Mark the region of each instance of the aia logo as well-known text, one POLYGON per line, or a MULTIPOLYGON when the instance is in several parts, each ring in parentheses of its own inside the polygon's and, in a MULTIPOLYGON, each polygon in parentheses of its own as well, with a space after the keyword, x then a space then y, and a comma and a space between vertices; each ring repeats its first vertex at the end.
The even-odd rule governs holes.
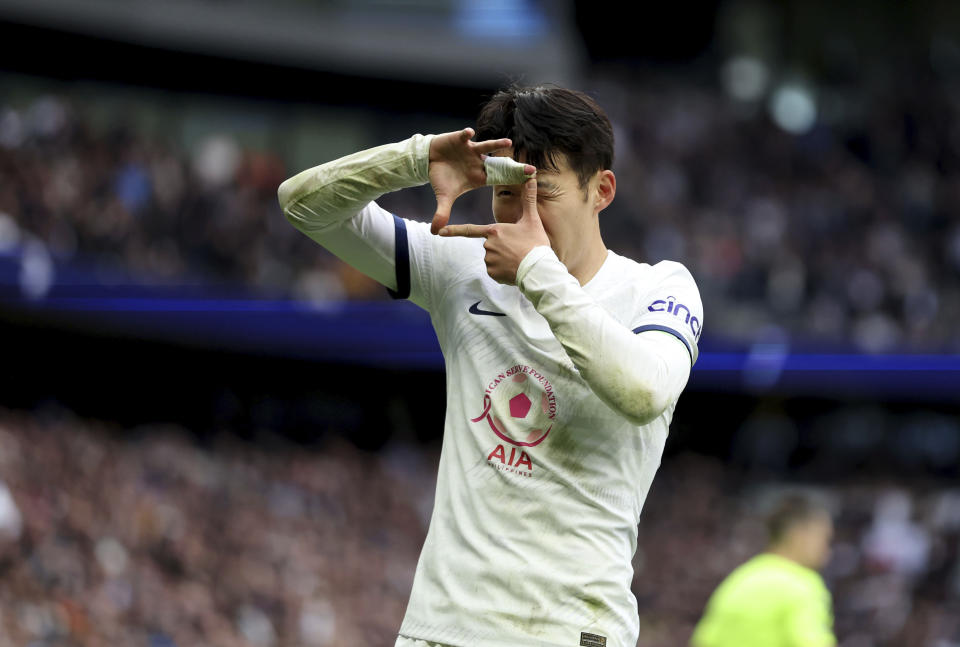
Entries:
POLYGON ((655 300, 647 308, 649 312, 665 312, 683 320, 683 322, 689 326, 693 334, 695 340, 699 340, 701 329, 701 324, 698 318, 692 315, 688 307, 682 303, 678 303, 674 296, 669 296, 664 300, 655 300))
POLYGON ((510 447, 509 458, 506 454, 504 445, 498 444, 490 453, 487 457, 488 463, 500 470, 520 474, 526 476, 531 476, 533 468, 530 456, 523 450, 518 451, 516 447, 510 447), (496 461, 500 461, 498 465, 496 461))
POLYGON ((488 385, 484 392, 482 412, 470 421, 474 423, 486 423, 497 437, 508 445, 498 444, 487 456, 488 462, 501 470, 531 475, 533 468, 532 461, 524 448, 535 447, 545 440, 553 426, 557 410, 556 397, 551 383, 542 373, 527 365, 515 365, 495 377, 488 385))

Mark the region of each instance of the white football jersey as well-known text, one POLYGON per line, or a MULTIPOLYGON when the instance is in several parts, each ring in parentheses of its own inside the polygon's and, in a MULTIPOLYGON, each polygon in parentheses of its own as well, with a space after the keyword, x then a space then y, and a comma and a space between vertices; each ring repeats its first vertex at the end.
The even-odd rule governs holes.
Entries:
MULTIPOLYGON (((418 135, 405 142, 370 149, 301 173, 281 187, 281 201, 289 221, 337 255, 383 283, 396 286, 394 296, 411 299, 430 313, 446 363, 446 417, 434 509, 400 634, 459 647, 634 647, 639 633, 637 603, 630 589, 639 515, 662 454, 676 399, 648 424, 635 424, 603 402, 585 381, 545 319, 519 288, 497 283, 485 273, 483 240, 431 236, 428 224, 397 218, 363 197, 426 182, 428 139, 418 135)), ((683 364, 666 373, 683 380, 670 392, 678 393, 696 356, 703 316, 698 289, 689 272, 679 263, 640 264, 609 251, 603 266, 581 289, 621 326, 669 348, 671 361, 683 364), (680 341, 690 354, 686 358, 667 334, 680 341)), ((558 272, 583 305, 583 293, 551 253, 537 276, 525 280, 540 285, 558 272)), ((582 341, 579 347, 605 350, 596 356, 610 358, 609 338, 582 341)))
MULTIPOLYGON (((602 402, 581 378, 545 320, 516 287, 498 284, 485 273, 482 240, 437 238, 424 223, 397 220, 407 239, 408 258, 398 252, 398 285, 403 286, 402 272, 409 271, 410 299, 429 311, 447 364, 446 420, 434 511, 400 634, 455 645, 486 647, 601 645, 633 647, 639 631, 636 601, 630 590, 640 511, 660 460, 676 401, 651 423, 636 427, 602 402)), ((668 332, 684 342, 695 362, 702 312, 698 290, 688 271, 680 263, 639 264, 610 251, 602 268, 583 288, 625 326, 637 332, 652 330, 668 332)))

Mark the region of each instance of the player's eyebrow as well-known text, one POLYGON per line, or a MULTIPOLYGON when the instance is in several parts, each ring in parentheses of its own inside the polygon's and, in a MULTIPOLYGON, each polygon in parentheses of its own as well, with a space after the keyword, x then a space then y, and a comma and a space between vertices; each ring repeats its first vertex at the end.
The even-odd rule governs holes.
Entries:
MULTIPOLYGON (((559 190, 559 185, 552 181, 547 179, 543 179, 539 176, 537 176, 537 183, 538 191, 543 190, 541 191, 552 192, 559 190)), ((509 186, 507 185, 496 185, 499 186, 509 186)))

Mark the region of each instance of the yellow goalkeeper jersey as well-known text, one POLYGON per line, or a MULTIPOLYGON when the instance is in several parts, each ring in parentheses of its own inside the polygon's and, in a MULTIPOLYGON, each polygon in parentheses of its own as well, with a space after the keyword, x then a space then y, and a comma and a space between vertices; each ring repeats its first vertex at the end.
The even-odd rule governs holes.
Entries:
POLYGON ((830 593, 818 573, 791 560, 769 553, 763 553, 753 558, 736 569, 725 579, 710 598, 704 615, 695 630, 690 643, 695 647, 832 647, 837 643, 832 631, 832 605, 830 593))

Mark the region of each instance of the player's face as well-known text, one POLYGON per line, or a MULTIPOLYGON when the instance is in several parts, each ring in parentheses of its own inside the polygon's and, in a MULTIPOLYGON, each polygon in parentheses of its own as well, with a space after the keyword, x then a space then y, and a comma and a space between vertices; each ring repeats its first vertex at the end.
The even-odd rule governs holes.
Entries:
MULTIPOLYGON (((558 170, 537 170, 537 208, 545 230, 554 249, 568 247, 583 239, 584 228, 595 226, 594 215, 608 203, 598 206, 597 196, 602 173, 597 174, 582 188, 576 174, 561 156, 558 170)), ((522 212, 521 185, 494 185, 493 190, 493 214, 496 222, 513 223, 520 219, 522 212)), ((512 148, 498 153, 500 155, 513 156, 512 148)))
POLYGON ((813 518, 800 525, 796 530, 801 533, 804 553, 804 561, 808 567, 818 570, 825 566, 830 557, 831 551, 830 547, 833 534, 833 527, 832 520, 826 515, 813 518))

